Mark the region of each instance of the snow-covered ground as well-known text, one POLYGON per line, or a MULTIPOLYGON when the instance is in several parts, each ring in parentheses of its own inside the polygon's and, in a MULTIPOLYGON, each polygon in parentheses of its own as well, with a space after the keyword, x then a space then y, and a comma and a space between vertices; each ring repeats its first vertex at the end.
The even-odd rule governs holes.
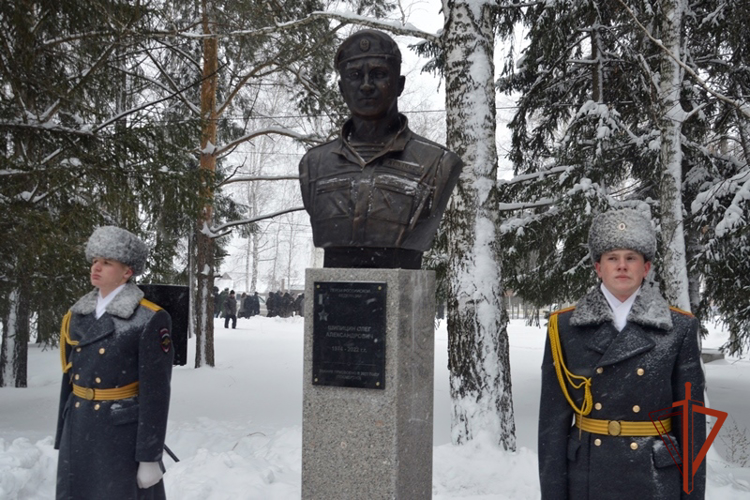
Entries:
MULTIPOLYGON (((237 330, 224 330, 222 320, 216 320, 216 368, 176 367, 173 374, 172 396, 167 443, 181 460, 178 464, 165 456, 167 497, 176 500, 294 500, 300 498, 303 340, 303 319, 256 318, 239 320, 237 330)), ((545 333, 544 329, 525 326, 522 320, 512 320, 510 326, 512 376, 518 447, 517 453, 507 453, 483 439, 459 448, 450 444, 450 407, 447 366, 447 333, 444 321, 436 331, 434 457, 433 499, 440 500, 461 498, 470 500, 539 499, 536 456, 536 428, 539 400, 539 372, 545 333)), ((52 447, 60 377, 59 352, 31 347, 29 355, 29 389, 0 388, 0 500, 53 499, 57 453, 52 447)), ((710 407, 730 413, 720 437, 731 444, 728 429, 736 422, 738 428, 750 430, 750 359, 726 359, 707 364, 710 407)), ((750 499, 750 468, 727 463, 719 454, 727 455, 727 444, 718 441, 709 454, 707 499, 716 500, 750 499)), ((726 339, 716 326, 704 346, 717 347, 726 339)), ((750 449, 735 451, 735 457, 747 459, 750 449)), ((189 359, 193 360, 192 343, 189 359)))

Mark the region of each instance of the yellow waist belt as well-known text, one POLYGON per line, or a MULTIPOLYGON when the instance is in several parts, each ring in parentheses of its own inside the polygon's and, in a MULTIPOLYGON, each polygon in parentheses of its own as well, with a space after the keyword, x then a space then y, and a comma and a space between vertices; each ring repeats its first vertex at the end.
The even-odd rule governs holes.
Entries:
POLYGON ((89 400, 96 400, 100 401, 126 399, 138 395, 139 382, 137 381, 122 387, 107 389, 98 389, 82 387, 72 383, 73 393, 78 397, 89 400))
POLYGON ((575 418, 577 427, 582 430, 590 433, 614 436, 655 436, 672 431, 672 424, 671 419, 660 421, 658 425, 662 428, 658 431, 653 422, 649 421, 637 421, 639 422, 594 419, 575 414, 575 418))

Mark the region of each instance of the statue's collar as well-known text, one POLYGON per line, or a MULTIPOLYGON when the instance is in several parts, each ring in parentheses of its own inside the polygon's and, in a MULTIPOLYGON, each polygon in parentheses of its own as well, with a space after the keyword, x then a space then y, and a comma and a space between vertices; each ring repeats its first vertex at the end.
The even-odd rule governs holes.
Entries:
POLYGON ((371 163, 389 152, 402 152, 411 138, 412 133, 408 127, 408 118, 404 115, 399 113, 400 126, 398 132, 386 143, 381 151, 366 162, 360 157, 350 143, 348 139, 351 134, 351 130, 353 126, 353 122, 351 118, 346 121, 342 127, 340 134, 340 145, 338 153, 341 154, 351 160, 355 160, 363 166, 367 163, 371 163))

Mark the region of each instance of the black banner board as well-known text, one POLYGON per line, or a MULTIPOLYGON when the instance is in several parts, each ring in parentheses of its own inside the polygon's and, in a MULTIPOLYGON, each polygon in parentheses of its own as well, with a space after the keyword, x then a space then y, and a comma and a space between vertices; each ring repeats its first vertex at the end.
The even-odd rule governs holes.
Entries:
POLYGON ((312 358, 312 384, 317 385, 362 388, 385 389, 386 315, 386 283, 372 282, 314 282, 314 304, 312 358))
POLYGON ((187 362, 187 352, 189 317, 189 290, 187 286, 158 284, 139 284, 139 288, 144 292, 144 297, 164 309, 170 314, 172 323, 171 339, 174 350, 174 358, 173 365, 184 366, 187 362))

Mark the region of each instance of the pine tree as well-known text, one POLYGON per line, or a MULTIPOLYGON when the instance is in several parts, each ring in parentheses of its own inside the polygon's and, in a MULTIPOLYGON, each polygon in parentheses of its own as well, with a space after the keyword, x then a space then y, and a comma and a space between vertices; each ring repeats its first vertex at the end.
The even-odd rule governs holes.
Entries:
MULTIPOLYGON (((739 148, 724 153, 714 145, 740 138, 747 125, 746 98, 738 84, 744 71, 725 71, 734 62, 741 67, 746 50, 742 43, 741 15, 729 2, 682 2, 570 1, 531 6, 524 17, 529 30, 529 45, 516 67, 509 63, 499 84, 501 90, 520 92, 519 109, 511 123, 516 178, 501 185, 501 210, 506 212, 503 229, 509 285, 530 299, 550 303, 576 300, 594 280, 586 254, 586 238, 591 215, 612 208, 630 206, 652 212, 660 236, 656 273, 662 277, 663 292, 675 304, 701 314, 705 307, 698 308, 701 282, 707 280, 708 256, 720 255, 708 249, 715 243, 718 248, 729 242, 714 242, 711 223, 732 212, 719 198, 729 194, 720 187, 747 168, 746 152, 739 148), (725 32, 733 33, 731 44, 723 43, 725 32)), ((737 204, 742 219, 747 217, 747 205, 737 204)), ((747 255, 738 238, 734 251, 747 255)))
POLYGON ((0 8, 0 35, 4 49, 0 54, 0 111, 5 153, 2 157, 0 199, 4 216, 0 228, 4 236, 0 244, 0 308, 3 326, 3 348, 0 358, 0 385, 26 386, 27 345, 35 329, 39 340, 55 342, 61 316, 82 292, 90 287, 81 248, 95 226, 106 223, 121 225, 141 234, 160 215, 162 207, 154 201, 161 199, 167 186, 184 201, 177 210, 185 210, 191 198, 180 196, 190 177, 174 130, 166 130, 151 121, 148 94, 141 93, 142 76, 134 47, 150 11, 139 3, 63 1, 4 2, 0 8))
MULTIPOLYGON (((701 277, 702 293, 698 310, 706 319, 718 314, 731 334, 726 347, 731 354, 746 352, 750 346, 750 309, 747 297, 750 290, 750 248, 748 244, 748 221, 750 217, 750 120, 748 102, 750 91, 750 33, 747 29, 750 13, 737 2, 709 1, 692 6, 697 21, 692 28, 696 40, 691 48, 690 59, 701 66, 701 73, 723 99, 703 100, 701 114, 707 123, 700 141, 695 140, 689 150, 697 166, 687 179, 691 194, 692 223, 698 244, 690 263, 692 273, 701 277)), ((700 88, 702 95, 707 90, 700 88)))

